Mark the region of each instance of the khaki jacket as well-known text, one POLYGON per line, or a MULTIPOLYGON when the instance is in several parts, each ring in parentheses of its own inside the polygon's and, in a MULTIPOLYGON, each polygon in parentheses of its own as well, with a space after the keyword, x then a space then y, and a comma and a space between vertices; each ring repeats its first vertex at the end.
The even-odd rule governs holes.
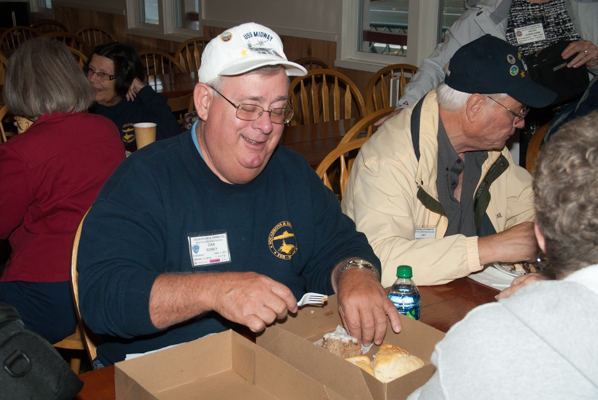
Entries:
MULTIPOLYGON (((449 222, 440 204, 436 187, 438 150, 437 134, 439 114, 435 90, 425 97, 421 112, 419 139, 420 157, 418 161, 414 148, 411 132, 411 116, 413 108, 405 109, 397 116, 387 121, 375 135, 365 143, 354 163, 342 203, 343 212, 354 220, 358 231, 365 233, 376 254, 382 262, 382 285, 387 288, 395 281, 396 269, 398 265, 410 265, 414 272, 414 281, 420 285, 443 284, 481 269, 478 251, 477 237, 466 237, 460 234, 444 237, 449 222), (435 228, 435 237, 415 240, 415 228, 435 228)), ((475 195, 478 199, 476 217, 481 220, 485 210, 496 232, 500 232, 523 222, 534 220, 532 177, 525 169, 515 165, 508 149, 504 148, 501 152, 490 150, 482 168, 481 178, 475 195)))

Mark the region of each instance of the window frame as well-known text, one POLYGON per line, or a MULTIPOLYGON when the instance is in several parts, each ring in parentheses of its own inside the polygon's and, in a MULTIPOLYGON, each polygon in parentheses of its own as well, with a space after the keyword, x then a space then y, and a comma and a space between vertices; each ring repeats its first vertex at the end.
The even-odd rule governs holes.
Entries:
POLYGON ((159 23, 154 25, 139 22, 139 15, 138 8, 141 0, 126 0, 126 21, 127 27, 124 33, 174 41, 178 41, 182 42, 193 37, 203 36, 202 12, 201 1, 198 12, 199 14, 199 27, 198 31, 189 29, 176 27, 176 0, 158 0, 158 9, 159 23))
POLYGON ((361 35, 359 22, 360 14, 360 0, 342 0, 342 22, 341 31, 337 44, 337 56, 334 66, 366 71, 375 72, 388 65, 404 63, 418 66, 435 49, 438 29, 439 0, 425 0, 425 8, 422 0, 409 0, 409 12, 408 21, 409 31, 407 42, 408 52, 407 56, 393 56, 357 51, 361 35), (435 29, 430 29, 431 25, 435 29))

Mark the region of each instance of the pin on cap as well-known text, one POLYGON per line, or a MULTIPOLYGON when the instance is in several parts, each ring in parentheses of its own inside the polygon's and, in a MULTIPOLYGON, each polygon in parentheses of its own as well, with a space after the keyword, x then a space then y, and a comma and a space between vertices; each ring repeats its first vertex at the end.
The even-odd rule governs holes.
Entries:
POLYGON ((284 53, 281 39, 274 31, 262 25, 254 23, 246 23, 229 29, 210 41, 203 51, 200 69, 198 74, 199 82, 210 82, 221 76, 230 76, 242 74, 261 67, 271 65, 280 65, 284 67, 288 76, 302 76, 307 74, 306 69, 299 64, 289 61, 284 53))
POLYGON ((488 94, 505 93, 521 103, 536 108, 541 108, 549 105, 556 99, 557 93, 534 82, 527 72, 527 68, 518 49, 505 41, 487 34, 461 47, 453 56, 450 61, 448 71, 445 78, 445 83, 450 87, 461 92, 470 93, 488 94))

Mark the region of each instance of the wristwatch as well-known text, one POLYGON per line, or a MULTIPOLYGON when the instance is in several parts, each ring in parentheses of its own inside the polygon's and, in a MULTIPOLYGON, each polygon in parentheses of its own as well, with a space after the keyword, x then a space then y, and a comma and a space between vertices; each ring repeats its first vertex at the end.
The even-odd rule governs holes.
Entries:
POLYGON ((344 273, 347 269, 352 268, 367 269, 371 271, 375 274, 378 279, 380 279, 380 275, 378 271, 372 264, 365 260, 361 260, 357 259, 359 260, 351 260, 340 270, 339 277, 344 273))

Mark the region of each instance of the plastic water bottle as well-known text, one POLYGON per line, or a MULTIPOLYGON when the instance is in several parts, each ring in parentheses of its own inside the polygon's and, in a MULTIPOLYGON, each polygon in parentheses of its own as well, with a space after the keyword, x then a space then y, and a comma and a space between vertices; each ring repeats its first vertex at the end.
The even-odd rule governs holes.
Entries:
POLYGON ((418 289, 414 282, 411 280, 412 274, 412 269, 410 266, 402 265, 397 268, 397 279, 391 288, 388 295, 390 299, 394 304, 398 311, 398 312, 416 320, 420 320, 420 309, 421 297, 418 289))

